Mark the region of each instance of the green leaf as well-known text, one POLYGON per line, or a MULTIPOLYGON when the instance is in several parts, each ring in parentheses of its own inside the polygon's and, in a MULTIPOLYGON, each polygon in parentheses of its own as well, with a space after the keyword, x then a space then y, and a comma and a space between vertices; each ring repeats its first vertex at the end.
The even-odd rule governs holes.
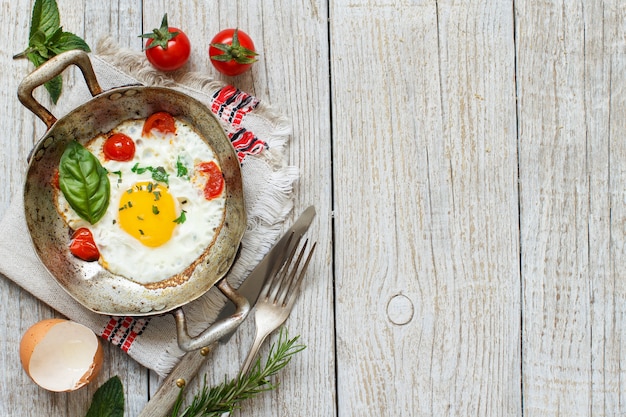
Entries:
POLYGON ((151 166, 144 167, 140 167, 138 162, 131 169, 131 171, 140 175, 150 170, 152 179, 158 182, 162 182, 169 185, 169 175, 164 168, 160 166, 155 168, 151 166))
POLYGON ((162 182, 166 184, 169 184, 169 175, 165 170, 163 167, 160 166, 152 170, 152 177, 155 181, 162 182))
POLYGON ((41 56, 38 52, 34 51, 27 53, 27 57, 32 64, 37 67, 44 63, 47 60, 41 56))
POLYGON ((119 377, 115 375, 102 385, 94 394, 92 403, 87 413, 86 417, 123 417, 124 411, 124 398, 123 387, 119 377))
POLYGON ((180 155, 178 155, 176 164, 177 170, 177 177, 182 177, 186 179, 189 179, 188 173, 188 169, 185 165, 180 155))
POLYGON ((29 38, 32 38, 33 34, 38 31, 42 31, 47 36, 51 36, 60 26, 60 16, 57 4, 55 0, 36 0, 33 9, 29 38))
POLYGON ((49 93, 52 101, 55 105, 57 103, 62 91, 62 78, 59 74, 51 80, 45 83, 44 86, 49 93))
MULTIPOLYGON (((76 35, 69 32, 64 32, 60 24, 60 16, 57 4, 55 0, 35 0, 31 20, 31 25, 29 35, 28 48, 22 52, 14 55, 14 59, 26 57, 37 67, 38 67, 51 58, 63 52, 77 49, 90 52, 90 48, 85 41, 76 35)), ((45 87, 50 94, 52 101, 56 104, 62 92, 62 78, 59 76, 54 79, 46 83, 45 87)))
POLYGON ((178 223, 176 224, 181 224, 185 222, 186 220, 186 212, 185 210, 181 210, 181 213, 179 217, 173 220, 173 222, 178 223))
POLYGON ((57 43, 51 46, 51 50, 52 50, 57 54, 67 51, 72 50, 82 50, 86 52, 91 52, 90 48, 84 40, 78 36, 72 33, 68 32, 62 32, 59 37, 57 43))
POLYGON ((30 38, 29 42, 29 46, 33 47, 34 48, 38 48, 41 46, 45 45, 46 41, 46 35, 43 31, 39 30, 38 30, 34 32, 30 38))
POLYGON ((177 31, 173 32, 169 32, 169 28, 167 18, 167 14, 165 14, 162 19, 160 28, 156 28, 150 33, 146 33, 138 36, 141 38, 152 39, 152 43, 144 49, 150 49, 159 46, 164 50, 168 50, 168 42, 181 33, 177 31))
POLYGON ((59 182, 61 190, 70 205, 80 217, 88 221, 92 224, 96 223, 105 213, 109 203, 110 193, 110 184, 107 174, 107 170, 103 168, 97 158, 76 141, 72 141, 67 146, 61 158, 59 169, 59 182))

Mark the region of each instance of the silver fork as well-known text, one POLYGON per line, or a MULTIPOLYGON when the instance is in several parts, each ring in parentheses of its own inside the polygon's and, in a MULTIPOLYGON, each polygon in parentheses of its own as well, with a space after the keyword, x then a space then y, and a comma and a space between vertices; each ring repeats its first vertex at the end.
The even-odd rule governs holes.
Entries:
MULTIPOLYGON (((302 281, 316 245, 314 242, 304 262, 300 268, 301 261, 305 258, 308 242, 308 238, 304 243, 295 258, 301 238, 301 235, 294 244, 281 268, 269 277, 259 295, 255 308, 255 319, 256 333, 254 342, 241 370, 241 375, 245 375, 250 369, 262 343, 270 334, 286 321, 297 298, 302 281)), ((290 241, 286 247, 290 248, 290 241)))

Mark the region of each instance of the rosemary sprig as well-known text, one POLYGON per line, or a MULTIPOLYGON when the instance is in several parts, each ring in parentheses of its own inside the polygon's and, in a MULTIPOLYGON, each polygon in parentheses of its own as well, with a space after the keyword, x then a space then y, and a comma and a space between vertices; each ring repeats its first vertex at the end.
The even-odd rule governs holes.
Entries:
POLYGON ((194 398, 191 404, 180 413, 183 400, 183 389, 182 387, 172 411, 171 417, 194 417, 199 416, 218 417, 227 412, 231 412, 235 409, 240 407, 240 403, 255 396, 260 393, 275 389, 278 385, 271 382, 269 378, 275 375, 288 364, 292 356, 306 348, 306 346, 297 344, 298 336, 288 340, 287 331, 282 327, 276 343, 271 346, 269 354, 264 366, 260 366, 262 361, 258 358, 252 369, 245 375, 240 374, 230 381, 225 378, 224 382, 209 389, 205 376, 202 390, 194 398))

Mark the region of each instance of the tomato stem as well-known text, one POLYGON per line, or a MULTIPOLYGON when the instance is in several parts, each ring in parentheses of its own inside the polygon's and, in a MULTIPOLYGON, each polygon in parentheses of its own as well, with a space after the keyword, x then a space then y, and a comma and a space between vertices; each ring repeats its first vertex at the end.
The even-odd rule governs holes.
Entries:
POLYGON ((146 44, 144 51, 155 47, 160 46, 163 50, 167 50, 168 46, 168 42, 181 33, 177 31, 170 32, 166 13, 163 17, 160 28, 156 28, 150 33, 143 34, 138 37, 150 39, 153 41, 146 44))
POLYGON ((213 43, 210 45, 225 53, 218 55, 213 55, 209 58, 219 61, 226 62, 233 60, 239 64, 251 64, 257 61, 256 57, 258 53, 241 45, 238 36, 238 29, 235 29, 232 37, 232 44, 218 43, 213 43))

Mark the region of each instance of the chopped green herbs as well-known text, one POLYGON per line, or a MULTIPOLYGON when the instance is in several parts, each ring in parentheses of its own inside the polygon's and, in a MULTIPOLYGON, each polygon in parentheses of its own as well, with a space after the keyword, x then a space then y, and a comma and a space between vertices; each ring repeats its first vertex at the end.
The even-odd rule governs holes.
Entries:
POLYGON ((185 222, 186 220, 186 211, 184 210, 182 210, 180 216, 173 221, 176 223, 181 224, 185 222))
POLYGON ((144 167, 140 167, 138 162, 131 169, 131 171, 140 175, 148 171, 152 173, 152 179, 158 182, 162 182, 169 185, 169 175, 164 168, 160 166, 155 168, 151 166, 144 167))
POLYGON ((110 173, 118 176, 118 178, 117 182, 118 186, 122 183, 122 172, 118 170, 119 171, 110 172, 110 173))
POLYGON ((180 154, 177 159, 176 168, 177 166, 177 177, 181 177, 187 179, 189 179, 188 170, 181 158, 180 154))
POLYGON ((152 178, 156 181, 162 182, 166 184, 169 184, 169 175, 165 170, 163 167, 160 166, 150 172, 152 172, 152 178))

